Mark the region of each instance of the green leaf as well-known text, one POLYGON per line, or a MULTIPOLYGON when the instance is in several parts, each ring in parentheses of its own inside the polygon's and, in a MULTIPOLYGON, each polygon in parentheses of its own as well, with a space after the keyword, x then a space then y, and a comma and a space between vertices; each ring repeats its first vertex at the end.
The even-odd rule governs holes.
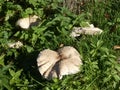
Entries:
POLYGON ((101 47, 103 43, 103 41, 99 40, 98 39, 97 46, 97 47, 101 47))
POLYGON ((44 12, 43 8, 38 8, 36 9, 35 10, 35 14, 41 17, 44 16, 44 12))
POLYGON ((16 37, 20 35, 20 31, 17 31, 14 35, 15 37, 16 35, 16 37))
POLYGON ((9 84, 9 80, 6 78, 1 78, 0 81, 0 87, 1 85, 4 86, 7 90, 11 90, 9 89, 11 88, 9 84))
POLYGON ((120 80, 120 76, 119 75, 115 75, 113 76, 115 80, 115 81, 119 82, 120 80))
POLYGON ((119 63, 115 65, 115 67, 120 73, 120 64, 119 63))
POLYGON ((19 70, 16 72, 14 77, 19 78, 23 70, 21 70, 23 69, 19 70))
POLYGON ((117 22, 120 23, 120 18, 117 18, 117 22))
POLYGON ((9 69, 9 72, 12 77, 14 77, 15 73, 12 69, 9 69))
POLYGON ((109 49, 106 47, 101 47, 100 50, 107 53, 108 51, 109 53, 109 49))
POLYGON ((12 10, 8 10, 6 14, 5 21, 7 21, 14 15, 15 11, 12 10))
POLYGON ((51 4, 52 8, 53 9, 57 9, 58 5, 57 3, 53 3, 51 4))
POLYGON ((25 46, 26 48, 28 53, 32 52, 34 50, 33 47, 26 45, 25 46))
POLYGON ((110 80, 112 76, 110 74, 108 77, 104 78, 103 83, 105 83, 109 81, 110 81, 110 80))
POLYGON ((81 27, 89 27, 89 26, 88 22, 82 21, 80 24, 81 27))
POLYGON ((28 8, 25 10, 26 14, 33 14, 33 9, 32 8, 28 8))
POLYGON ((19 70, 16 72, 12 70, 10 70, 10 72, 12 75, 12 80, 11 78, 10 83, 11 85, 16 84, 21 82, 20 78, 19 78, 21 74, 21 72, 24 70, 20 69, 22 70, 19 70))
POLYGON ((37 28, 39 27, 33 27, 33 30, 36 30, 34 32, 39 35, 43 34, 43 30, 44 31, 48 28, 44 26, 42 27, 37 28))
POLYGON ((33 33, 32 36, 32 40, 31 38, 32 42, 33 47, 36 43, 38 36, 37 35, 33 33))
POLYGON ((0 65, 4 66, 4 59, 5 55, 4 54, 0 56, 0 65))
POLYGON ((38 5, 37 1, 39 0, 29 0, 27 1, 35 7, 37 5, 38 5))

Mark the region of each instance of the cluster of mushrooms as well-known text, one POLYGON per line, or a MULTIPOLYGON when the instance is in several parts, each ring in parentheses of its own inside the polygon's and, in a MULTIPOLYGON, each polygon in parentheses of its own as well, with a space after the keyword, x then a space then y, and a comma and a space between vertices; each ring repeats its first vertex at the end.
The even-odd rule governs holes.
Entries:
MULTIPOLYGON (((95 28, 93 24, 89 24, 88 22, 85 23, 89 26, 83 27, 73 27, 72 31, 71 29, 70 37, 74 38, 84 34, 87 35, 97 35, 102 33, 103 31, 100 29, 96 27, 95 28)), ((23 29, 26 30, 27 30, 33 26, 36 26, 40 23, 41 19, 39 16, 35 15, 30 15, 29 17, 21 18, 17 20, 16 25, 17 26, 18 26, 23 29)), ((8 47, 13 48, 19 48, 23 46, 23 43, 19 41, 16 42, 8 43, 8 47)))
MULTIPOLYGON (((40 52, 39 56, 38 54, 37 63, 38 69, 41 75, 46 79, 50 80, 54 78, 56 78, 63 79, 61 78, 65 75, 75 74, 79 72, 80 71, 80 67, 82 64, 82 62, 81 57, 79 53, 74 47, 70 46, 65 46, 61 48, 56 51, 50 50, 51 49, 46 49, 40 52)), ((102 30, 93 26, 93 24, 89 24, 88 22, 89 26, 87 27, 73 27, 73 31, 72 29, 70 36, 73 37, 77 37, 81 35, 81 34, 85 34, 92 35, 101 34, 102 32, 102 30)), ((34 15, 24 18, 19 19, 16 23, 16 25, 23 29, 27 30, 28 29, 32 26, 37 25, 40 23, 40 18, 38 16, 34 15)), ((23 46, 23 43, 19 41, 14 43, 10 43, 7 45, 11 48, 19 48, 23 46)))
MULTIPOLYGON (((94 35, 101 34, 103 32, 100 28, 94 27, 94 25, 93 24, 89 24, 88 22, 85 23, 89 26, 83 27, 73 27, 73 31, 72 29, 71 32, 70 36, 73 37, 77 37, 81 35, 81 34, 90 35, 94 35)), ((24 18, 19 19, 16 23, 16 25, 23 29, 28 29, 32 26, 35 26, 39 24, 40 22, 40 18, 38 16, 34 15, 32 16, 31 16, 24 18)))

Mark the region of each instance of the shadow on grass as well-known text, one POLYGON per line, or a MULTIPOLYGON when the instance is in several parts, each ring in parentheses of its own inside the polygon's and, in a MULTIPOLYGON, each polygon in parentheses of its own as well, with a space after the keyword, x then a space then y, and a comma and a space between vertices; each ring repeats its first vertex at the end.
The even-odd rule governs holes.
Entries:
POLYGON ((38 88, 43 88, 44 87, 44 83, 48 81, 46 80, 41 76, 39 71, 38 70, 37 63, 37 59, 39 52, 40 51, 35 51, 31 53, 26 53, 28 54, 24 53, 20 54, 17 59, 16 63, 15 63, 18 69, 23 69, 23 71, 27 79, 31 82, 32 79, 33 82, 32 83, 38 86, 36 88, 40 87, 38 88))

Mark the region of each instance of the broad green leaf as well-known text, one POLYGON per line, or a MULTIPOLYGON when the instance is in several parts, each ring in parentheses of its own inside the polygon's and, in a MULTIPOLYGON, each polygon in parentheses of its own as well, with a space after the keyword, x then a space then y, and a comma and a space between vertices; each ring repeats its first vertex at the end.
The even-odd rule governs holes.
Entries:
POLYGON ((120 73, 120 64, 116 64, 115 67, 120 73))
POLYGON ((37 1, 39 0, 29 0, 27 1, 35 7, 37 5, 38 5, 37 1))
POLYGON ((53 3, 51 4, 52 8, 53 9, 57 9, 58 5, 57 3, 53 3))
POLYGON ((105 82, 111 81, 109 80, 113 77, 110 75, 108 77, 104 78, 103 83, 107 83, 105 82))
POLYGON ((15 72, 12 70, 11 74, 13 74, 12 79, 11 78, 10 83, 11 85, 16 84, 21 82, 20 78, 19 78, 21 74, 22 70, 23 69, 19 70, 16 72, 15 72))
POLYGON ((8 90, 10 90, 9 80, 6 78, 1 78, 0 81, 0 86, 1 84, 3 88, 3 86, 8 90))
POLYGON ((13 77, 19 78, 23 70, 21 69, 20 71, 19 69, 16 73, 15 71, 15 76, 13 77))
POLYGON ((33 47, 26 45, 25 46, 26 48, 28 53, 32 52, 34 50, 33 47))
POLYGON ((106 47, 101 47, 100 50, 104 52, 106 52, 106 55, 108 51, 109 53, 109 49, 106 47))
POLYGON ((30 14, 28 15, 33 14, 33 9, 32 8, 28 8, 25 10, 26 14, 30 14))
POLYGON ((9 20, 14 14, 16 12, 12 10, 8 10, 6 14, 5 21, 9 20))
POLYGON ((119 82, 120 80, 120 76, 119 75, 115 75, 113 76, 115 80, 115 81, 119 82))
POLYGON ((43 8, 36 8, 38 9, 34 9, 36 10, 34 11, 36 15, 40 16, 41 17, 45 16, 44 15, 44 11, 43 8))
POLYGON ((16 37, 20 35, 20 31, 17 31, 14 35, 15 37, 16 35, 16 37))
POLYGON ((82 21, 80 24, 81 27, 89 27, 89 26, 88 22, 82 21))

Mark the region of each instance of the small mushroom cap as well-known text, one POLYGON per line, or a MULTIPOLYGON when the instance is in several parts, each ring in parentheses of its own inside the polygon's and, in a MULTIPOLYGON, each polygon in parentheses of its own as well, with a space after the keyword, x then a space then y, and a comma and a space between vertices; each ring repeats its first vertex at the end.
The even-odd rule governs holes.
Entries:
POLYGON ((81 35, 81 34, 90 35, 98 35, 102 33, 104 31, 99 28, 93 26, 95 25, 91 24, 90 25, 87 21, 86 23, 88 23, 88 25, 89 26, 83 27, 74 27, 70 35, 72 37, 77 37, 81 35))
POLYGON ((56 73, 53 69, 53 68, 55 64, 59 59, 59 54, 58 53, 54 51, 49 49, 44 49, 46 50, 41 51, 37 59, 37 64, 39 68, 39 70, 42 76, 45 78, 51 79, 53 77, 57 77, 56 74, 56 73))
POLYGON ((21 26, 19 27, 23 29, 28 29, 30 25, 29 17, 25 18, 23 18, 19 19, 16 23, 17 26, 21 26))
POLYGON ((25 29, 29 29, 31 27, 29 26, 39 25, 37 24, 41 21, 37 19, 39 19, 39 17, 35 15, 34 15, 32 16, 31 16, 24 18, 19 19, 16 23, 17 26, 20 26, 20 28, 25 29))

